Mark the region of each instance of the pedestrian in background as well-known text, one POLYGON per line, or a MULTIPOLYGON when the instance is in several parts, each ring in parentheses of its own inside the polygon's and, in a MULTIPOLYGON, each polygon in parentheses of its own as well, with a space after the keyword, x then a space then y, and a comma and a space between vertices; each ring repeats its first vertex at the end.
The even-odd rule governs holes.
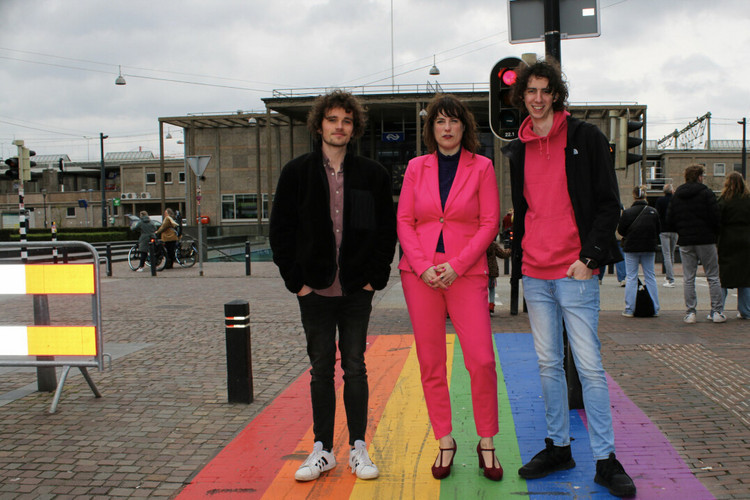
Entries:
POLYGON ((732 172, 726 178, 722 192, 718 202, 721 214, 721 229, 718 240, 718 258, 720 278, 724 299, 727 295, 727 289, 736 288, 738 297, 738 310, 737 317, 743 319, 750 319, 750 192, 740 172, 732 172))
POLYGON ((496 239, 491 243, 487 250, 488 271, 489 275, 488 289, 489 311, 491 315, 494 314, 495 308, 496 289, 497 279, 500 275, 498 262, 497 258, 504 259, 509 257, 511 252, 510 249, 502 248, 496 239))
POLYGON ((337 353, 336 332, 344 381, 343 397, 349 434, 349 467, 361 480, 378 478, 379 470, 370 458, 364 441, 368 419, 369 388, 365 360, 366 339, 374 292, 386 286, 395 249, 396 235, 390 176, 382 164, 348 151, 351 140, 361 137, 365 130, 366 114, 360 102, 348 92, 337 90, 317 98, 308 114, 307 128, 316 139, 313 151, 291 160, 281 171, 276 191, 270 223, 270 241, 273 257, 288 290, 296 294, 311 365, 310 389, 312 406, 314 443, 312 452, 294 474, 297 481, 311 481, 337 465, 332 452, 336 409, 335 368, 337 353))
POLYGON ((529 114, 519 128, 519 137, 502 150, 510 160, 511 189, 514 208, 513 277, 523 278, 523 289, 538 362, 545 407, 546 429, 545 448, 519 469, 518 474, 525 479, 534 479, 575 467, 570 445, 570 417, 567 382, 564 367, 563 320, 571 350, 580 378, 592 453, 596 464, 595 482, 617 496, 635 496, 635 484, 615 456, 615 444, 608 385, 602 363, 598 330, 600 291, 596 276, 600 267, 620 260, 615 234, 620 212, 619 190, 607 139, 596 126, 572 117, 566 109, 568 88, 557 62, 540 60, 529 66, 521 65, 511 98, 514 104, 529 114))
POLYGON ((438 94, 428 105, 423 134, 429 154, 410 160, 405 174, 398 207, 397 222, 398 234, 403 252, 399 265, 403 290, 413 329, 424 394, 429 416, 440 450, 432 468, 433 478, 442 479, 449 476, 457 448, 452 432, 452 416, 446 366, 446 318, 448 313, 459 340, 470 379, 475 427, 480 440, 477 446, 479 465, 488 479, 502 479, 503 470, 495 454, 493 439, 499 430, 497 380, 492 335, 488 311, 488 263, 485 252, 499 229, 499 198, 492 160, 474 153, 480 145, 475 118, 466 105, 454 96, 438 94))
POLYGON ((621 315, 633 318, 636 304, 636 295, 638 288, 638 280, 639 266, 643 269, 644 283, 654 305, 654 316, 658 316, 660 308, 658 294, 658 289, 655 277, 655 252, 657 248, 660 231, 659 215, 657 210, 647 205, 646 196, 646 186, 638 186, 633 189, 634 201, 631 207, 624 211, 621 215, 617 230, 623 238, 623 247, 626 266, 625 309, 621 315))
POLYGON ((667 223, 667 213, 668 207, 674 192, 673 184, 666 184, 663 189, 664 195, 658 198, 655 203, 655 207, 659 215, 661 230, 659 237, 663 259, 665 274, 665 281, 662 286, 669 288, 674 288, 674 272, 673 268, 674 262, 674 254, 676 247, 678 237, 677 233, 671 230, 667 223))
POLYGON ((717 249, 717 241, 720 228, 720 212, 716 197, 711 189, 703 184, 704 170, 703 165, 691 165, 686 168, 684 174, 685 182, 676 189, 667 209, 667 226, 678 232, 678 242, 683 270, 684 288, 684 299, 686 307, 685 323, 692 324, 697 322, 696 310, 697 304, 695 280, 699 260, 702 264, 709 288, 711 307, 708 319, 716 324, 727 321, 723 311, 723 295, 720 282, 717 249))
POLYGON ((141 272, 143 271, 146 261, 149 257, 149 243, 152 238, 155 238, 156 227, 151 220, 147 211, 140 211, 139 214, 140 219, 134 227, 134 230, 140 232, 138 243, 138 247, 140 255, 139 266, 133 271, 141 272))
POLYGON ((172 269, 173 265, 178 237, 176 230, 177 224, 173 218, 174 214, 171 208, 167 208, 164 213, 163 221, 156 233, 157 238, 159 235, 165 246, 165 269, 172 269))

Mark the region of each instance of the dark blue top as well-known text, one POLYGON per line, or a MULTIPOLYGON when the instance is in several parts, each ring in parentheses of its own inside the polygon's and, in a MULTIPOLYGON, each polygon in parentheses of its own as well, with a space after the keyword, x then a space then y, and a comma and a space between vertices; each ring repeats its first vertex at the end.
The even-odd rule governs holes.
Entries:
MULTIPOLYGON (((437 151, 440 195, 442 208, 444 209, 453 182, 456 174, 461 152, 459 147, 459 151, 453 155, 447 156, 442 154, 439 150, 437 151)), ((442 231, 437 244, 436 251, 444 254, 445 250, 442 231)))

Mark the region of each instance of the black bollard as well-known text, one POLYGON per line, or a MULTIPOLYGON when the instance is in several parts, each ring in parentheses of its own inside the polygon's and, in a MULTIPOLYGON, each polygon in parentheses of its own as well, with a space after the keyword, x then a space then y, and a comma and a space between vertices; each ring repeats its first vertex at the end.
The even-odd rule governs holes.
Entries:
POLYGON ((111 244, 107 244, 106 247, 106 275, 109 277, 113 276, 112 275, 112 257, 111 244))
POLYGON ((150 239, 148 246, 148 250, 149 254, 148 256, 150 264, 151 275, 156 277, 156 268, 157 266, 155 249, 155 243, 154 239, 150 239))
POLYGON ((251 248, 250 241, 246 239, 245 246, 245 272, 246 276, 250 276, 251 274, 251 248))
POLYGON ((253 386, 251 337, 249 315, 249 302, 240 300, 235 300, 225 304, 225 322, 227 373, 228 403, 253 403, 253 386))

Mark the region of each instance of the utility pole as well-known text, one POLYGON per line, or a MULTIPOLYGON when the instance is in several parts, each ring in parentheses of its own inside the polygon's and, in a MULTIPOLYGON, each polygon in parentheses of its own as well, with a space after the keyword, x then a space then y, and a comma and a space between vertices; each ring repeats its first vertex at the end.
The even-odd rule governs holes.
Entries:
POLYGON ((100 181, 101 185, 101 214, 102 228, 107 228, 106 207, 106 195, 105 184, 106 180, 105 172, 104 149, 104 140, 109 137, 100 132, 100 143, 101 165, 100 181))
POLYGON ((743 119, 737 123, 742 125, 742 146, 741 171, 742 177, 746 179, 746 168, 747 158, 746 135, 746 117, 743 117, 743 119))

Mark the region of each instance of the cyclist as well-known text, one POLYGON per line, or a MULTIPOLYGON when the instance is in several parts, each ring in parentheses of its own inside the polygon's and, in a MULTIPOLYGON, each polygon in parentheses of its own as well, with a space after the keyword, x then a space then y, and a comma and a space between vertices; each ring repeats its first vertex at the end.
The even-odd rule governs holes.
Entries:
POLYGON ((140 255, 140 259, 139 266, 133 271, 142 272, 148 256, 149 244, 150 239, 155 237, 156 228, 146 211, 141 211, 139 214, 141 220, 135 224, 134 231, 140 231, 140 234, 138 244, 140 255))
POLYGON ((175 228, 177 227, 177 223, 173 220, 174 213, 171 208, 167 208, 164 213, 163 221, 156 233, 157 236, 161 236, 161 240, 163 241, 166 248, 165 257, 166 261, 164 269, 169 269, 173 268, 173 265, 177 242, 179 238, 175 228))

